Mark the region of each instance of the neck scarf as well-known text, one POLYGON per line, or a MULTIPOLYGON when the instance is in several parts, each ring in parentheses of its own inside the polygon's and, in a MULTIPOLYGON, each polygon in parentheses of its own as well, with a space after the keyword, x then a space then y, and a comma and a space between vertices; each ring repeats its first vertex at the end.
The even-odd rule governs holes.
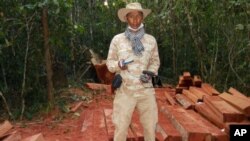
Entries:
POLYGON ((125 36, 132 42, 132 49, 135 55, 137 56, 141 56, 143 51, 144 51, 144 47, 140 40, 141 40, 141 39, 144 35, 145 34, 145 30, 144 30, 143 26, 139 29, 137 29, 139 30, 135 32, 131 32, 131 31, 128 26, 128 28, 127 28, 125 32, 125 36))

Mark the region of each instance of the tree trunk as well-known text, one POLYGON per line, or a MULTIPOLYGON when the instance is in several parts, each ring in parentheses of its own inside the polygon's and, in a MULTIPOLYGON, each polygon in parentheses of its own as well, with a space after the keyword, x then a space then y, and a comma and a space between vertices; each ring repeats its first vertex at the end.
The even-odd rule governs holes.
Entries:
POLYGON ((207 70, 204 64, 206 63, 202 60, 205 60, 205 55, 203 54, 206 54, 205 47, 204 48, 202 37, 199 36, 198 31, 194 29, 193 24, 194 24, 193 22, 193 18, 190 11, 189 7, 189 3, 191 3, 187 0, 185 0, 185 11, 187 16, 190 32, 192 38, 194 42, 195 46, 197 49, 198 54, 198 58, 200 59, 199 63, 200 71, 203 79, 204 77, 205 81, 207 77, 207 70))
POLYGON ((49 40, 49 36, 48 19, 48 9, 46 6, 44 9, 43 7, 42 18, 43 31, 44 37, 44 42, 45 56, 45 60, 47 76, 47 85, 48 99, 50 106, 53 107, 54 105, 54 99, 53 86, 52 75, 53 77, 52 63, 50 51, 49 40))
POLYGON ((173 75, 174 73, 176 77, 178 76, 177 69, 177 48, 178 50, 176 43, 176 28, 177 30, 176 23, 177 25, 176 20, 176 16, 173 9, 174 9, 174 2, 173 0, 169 0, 170 10, 170 18, 169 18, 173 24, 173 27, 171 28, 173 35, 172 44, 174 45, 172 46, 173 50, 172 56, 173 62, 173 75))
MULTIPOLYGON (((26 26, 27 38, 26 49, 24 61, 23 79, 22 84, 21 96, 22 104, 21 113, 20 120, 24 119, 23 118, 23 117, 25 110, 25 98, 24 93, 25 95, 26 78, 27 69, 28 55, 29 51, 30 39, 30 34, 32 26, 31 24, 29 28, 29 21, 27 18, 26 22, 26 26)), ((31 18, 32 20, 32 17, 31 18)))

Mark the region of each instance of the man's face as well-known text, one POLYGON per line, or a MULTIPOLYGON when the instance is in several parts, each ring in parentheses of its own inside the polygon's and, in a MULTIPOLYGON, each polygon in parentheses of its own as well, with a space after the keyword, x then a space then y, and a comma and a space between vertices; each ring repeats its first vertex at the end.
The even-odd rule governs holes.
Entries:
POLYGON ((127 21, 127 22, 131 28, 132 27, 133 29, 137 29, 141 24, 143 20, 143 13, 139 11, 133 11, 131 12, 126 15, 127 21))

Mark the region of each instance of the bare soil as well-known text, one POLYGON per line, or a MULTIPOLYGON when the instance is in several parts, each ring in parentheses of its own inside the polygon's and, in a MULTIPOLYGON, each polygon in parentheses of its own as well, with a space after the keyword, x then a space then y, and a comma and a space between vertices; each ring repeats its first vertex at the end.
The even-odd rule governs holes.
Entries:
POLYGON ((103 141, 108 140, 107 131, 105 125, 105 121, 102 114, 102 107, 106 105, 108 107, 112 107, 112 95, 98 92, 94 91, 90 93, 89 92, 85 92, 81 89, 75 88, 77 89, 72 89, 68 91, 69 93, 65 94, 65 96, 70 96, 77 95, 74 97, 80 97, 82 99, 68 103, 69 110, 75 106, 81 101, 84 103, 75 111, 62 112, 59 108, 55 108, 54 110, 47 114, 42 114, 31 121, 20 122, 14 123, 14 127, 13 131, 18 131, 23 139, 36 134, 41 133, 46 141, 103 141), (86 125, 86 120, 91 122, 86 125))

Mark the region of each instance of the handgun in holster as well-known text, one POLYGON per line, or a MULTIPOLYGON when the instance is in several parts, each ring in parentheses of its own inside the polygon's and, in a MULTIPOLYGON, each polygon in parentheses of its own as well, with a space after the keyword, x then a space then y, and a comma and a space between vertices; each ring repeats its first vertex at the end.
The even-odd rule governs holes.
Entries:
POLYGON ((149 75, 152 79, 152 83, 154 87, 162 87, 162 84, 159 76, 154 73, 154 72, 146 70, 142 70, 144 71, 141 73, 149 75))
POLYGON ((149 75, 151 78, 156 76, 154 72, 146 70, 142 70, 144 71, 141 73, 149 75))
POLYGON ((112 82, 112 87, 114 90, 120 87, 122 83, 122 78, 120 74, 116 74, 114 77, 113 81, 112 82))

